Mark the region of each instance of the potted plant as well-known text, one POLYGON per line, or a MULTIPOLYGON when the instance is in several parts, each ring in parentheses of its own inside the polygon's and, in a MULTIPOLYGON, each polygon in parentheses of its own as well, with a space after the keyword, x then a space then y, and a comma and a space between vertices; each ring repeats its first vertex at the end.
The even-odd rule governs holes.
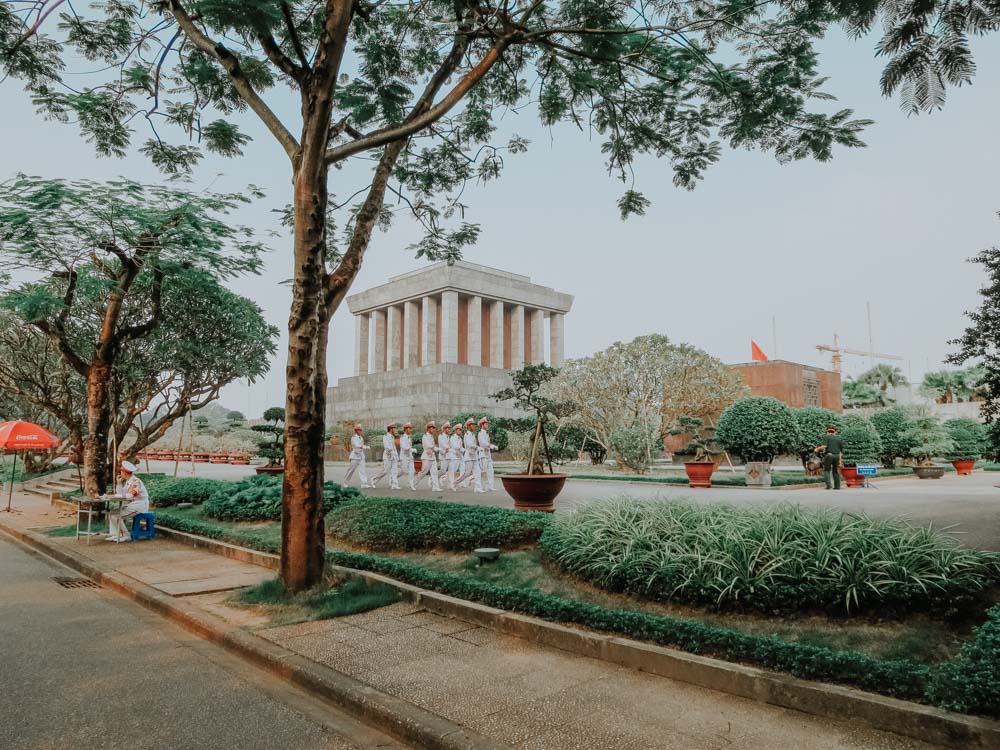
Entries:
POLYGON ((258 424, 251 427, 253 431, 261 433, 270 437, 262 439, 259 443, 257 455, 267 459, 268 463, 264 466, 258 466, 255 470, 257 474, 282 474, 284 470, 283 463, 284 456, 283 449, 283 436, 284 430, 282 425, 285 415, 283 407, 271 407, 264 412, 263 417, 265 424, 258 424))
POLYGON ((986 444, 986 432, 984 426, 976 420, 969 418, 955 418, 945 422, 944 425, 954 443, 954 449, 945 456, 953 465, 958 475, 971 475, 976 461, 981 458, 986 444))
POLYGON ((873 463, 877 461, 883 450, 879 434, 868 418, 858 414, 849 414, 842 417, 840 421, 840 436, 843 442, 842 471, 848 487, 861 487, 864 483, 864 476, 859 475, 857 471, 857 464, 873 463))
POLYGON ((746 483, 748 487, 769 487, 771 483, 771 462, 776 456, 793 452, 800 440, 797 423, 790 407, 775 398, 750 396, 739 399, 723 412, 716 427, 715 437, 722 449, 741 458, 745 463, 746 483))
POLYGON ((797 451, 807 476, 823 476, 822 458, 816 453, 815 448, 825 443, 827 428, 833 426, 840 430, 840 415, 830 410, 815 406, 807 406, 793 409, 793 413, 799 429, 800 440, 797 447, 797 451))
POLYGON ((689 486, 693 488, 711 488, 711 477, 725 453, 718 444, 715 438, 715 428, 706 424, 702 419, 682 415, 670 431, 671 435, 689 435, 688 445, 683 449, 683 453, 692 456, 692 460, 683 462, 689 481, 689 486))
POLYGON ((943 476, 945 468, 934 464, 933 457, 952 454, 956 444, 938 418, 926 410, 920 410, 914 417, 912 426, 907 431, 906 436, 912 446, 909 452, 910 456, 915 459, 916 464, 912 469, 919 479, 938 479, 943 476))
POLYGON ((549 512, 554 512, 554 501, 564 486, 567 474, 554 472, 551 454, 545 432, 545 425, 560 414, 566 408, 542 394, 543 387, 558 374, 559 370, 542 363, 529 365, 511 373, 512 386, 493 394, 492 398, 498 401, 513 401, 516 409, 535 413, 531 445, 526 472, 519 474, 504 474, 500 477, 505 489, 514 500, 516 509, 549 512))

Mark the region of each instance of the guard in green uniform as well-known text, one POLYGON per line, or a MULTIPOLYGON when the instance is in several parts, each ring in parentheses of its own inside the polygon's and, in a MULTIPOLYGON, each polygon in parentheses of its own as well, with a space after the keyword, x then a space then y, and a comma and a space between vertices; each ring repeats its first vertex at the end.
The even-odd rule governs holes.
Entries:
POLYGON ((837 427, 830 426, 826 430, 827 434, 825 444, 815 447, 815 452, 822 453, 825 484, 827 489, 841 489, 841 479, 840 468, 842 464, 843 444, 842 438, 837 434, 837 427))

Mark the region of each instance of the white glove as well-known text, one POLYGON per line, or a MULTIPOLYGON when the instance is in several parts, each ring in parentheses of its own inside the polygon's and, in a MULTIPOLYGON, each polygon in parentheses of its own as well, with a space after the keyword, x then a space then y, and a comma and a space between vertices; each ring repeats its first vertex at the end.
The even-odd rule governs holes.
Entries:
POLYGON ((498 450, 498 447, 495 445, 491 444, 490 447, 491 450, 494 451, 498 450))

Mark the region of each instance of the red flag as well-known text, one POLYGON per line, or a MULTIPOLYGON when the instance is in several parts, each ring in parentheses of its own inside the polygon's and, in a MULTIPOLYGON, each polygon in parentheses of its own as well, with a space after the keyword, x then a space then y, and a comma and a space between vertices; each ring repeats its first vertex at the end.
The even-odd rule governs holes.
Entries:
POLYGON ((768 357, 758 345, 756 342, 751 339, 751 355, 753 361, 759 361, 764 362, 768 361, 768 357))

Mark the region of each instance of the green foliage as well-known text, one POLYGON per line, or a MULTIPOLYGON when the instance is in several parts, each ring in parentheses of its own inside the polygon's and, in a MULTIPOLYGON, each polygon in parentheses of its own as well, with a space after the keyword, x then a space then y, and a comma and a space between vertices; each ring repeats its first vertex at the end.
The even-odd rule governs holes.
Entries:
MULTIPOLYGON (((508 431, 502 423, 493 418, 492 414, 472 412, 460 412, 450 419, 452 426, 461 425, 464 429, 466 419, 473 418, 478 427, 479 420, 483 417, 489 418, 489 433, 492 443, 497 446, 498 451, 504 450, 508 447, 509 441, 509 436, 508 431)), ((413 444, 417 445, 416 440, 413 444)))
POLYGON ((860 463, 871 463, 877 461, 883 452, 883 446, 877 431, 868 418, 858 414, 846 414, 841 418, 840 435, 843 441, 843 466, 855 466, 860 463))
POLYGON ((616 501, 596 502, 555 518, 541 538, 542 547, 564 570, 608 589, 664 600, 723 607, 743 607, 767 611, 800 611, 811 608, 852 613, 883 610, 911 611, 951 605, 981 591, 1000 579, 1000 555, 962 548, 954 540, 929 530, 894 521, 786 505, 776 507, 705 505, 674 501, 641 501, 625 498, 616 501))
MULTIPOLYGON (((203 505, 204 512, 207 516, 221 520, 232 521, 247 521, 280 520, 282 515, 282 478, 266 475, 257 475, 236 483, 217 482, 218 489, 210 495, 203 505)), ((361 495, 356 488, 342 486, 332 482, 325 482, 323 488, 324 502, 323 506, 324 512, 328 512, 341 503, 357 498, 361 495)))
POLYGON ((275 423, 285 422, 285 408, 278 406, 274 407, 271 407, 265 410, 262 416, 265 421, 275 423))
POLYGON ((610 440, 610 447, 619 462, 638 474, 643 474, 647 471, 655 458, 664 448, 657 428, 651 425, 635 425, 631 427, 621 428, 611 433, 610 440))
POLYGON ((738 400, 723 413, 719 420, 715 435, 721 446, 727 451, 740 457, 745 461, 771 461, 776 456, 793 452, 801 442, 795 417, 791 409, 782 402, 770 397, 745 397, 738 400))
POLYGON ((268 423, 254 425, 250 428, 256 432, 272 436, 259 441, 257 455, 268 459, 268 466, 280 466, 284 460, 284 449, 283 444, 284 428, 279 424, 284 421, 285 413, 283 407, 271 407, 264 411, 263 418, 268 423))
MULTIPOLYGON (((539 421, 544 431, 549 421, 570 415, 571 407, 566 403, 560 403, 546 393, 546 386, 559 374, 559 370, 543 363, 537 364, 528 363, 521 369, 510 373, 512 385, 491 395, 493 399, 500 402, 511 401, 516 409, 533 413, 536 431, 539 421)), ((544 470, 544 465, 552 463, 553 459, 547 442, 543 441, 542 445, 536 447, 536 462, 528 461, 527 474, 537 473, 544 470)))
POLYGON ((186 478, 178 478, 168 477, 163 480, 147 487, 151 505, 160 508, 168 507, 182 503, 188 503, 199 504, 203 503, 216 492, 234 491, 238 483, 190 477, 186 478))
POLYGON ((927 696, 933 703, 951 711, 980 714, 1000 718, 1000 606, 994 606, 988 613, 988 621, 976 628, 972 639, 964 644, 956 658, 933 669, 927 688, 927 696))
POLYGON ((961 337, 950 343, 959 345, 959 350, 948 358, 950 364, 961 365, 971 361, 979 364, 966 370, 965 388, 971 395, 983 399, 981 414, 987 422, 996 423, 1000 412, 1000 324, 1000 247, 990 247, 969 260, 980 266, 986 272, 987 282, 978 290, 981 297, 979 309, 965 312, 969 323, 961 337))
POLYGON ((944 426, 954 443, 952 451, 944 455, 949 461, 970 460, 977 460, 981 458, 985 449, 987 439, 985 427, 978 420, 967 418, 956 418, 945 421, 944 426))
POLYGON ((893 467, 896 458, 908 456, 910 451, 913 446, 910 431, 913 426, 910 414, 906 409, 899 407, 894 407, 875 412, 870 418, 871 423, 878 433, 882 445, 881 458, 883 465, 887 467, 893 467))
POLYGON ((876 405, 885 405, 888 401, 888 397, 875 386, 848 378, 842 382, 842 400, 844 405, 850 407, 858 407, 876 405))
POLYGON ((359 576, 351 576, 331 586, 322 585, 298 594, 288 594, 279 578, 271 579, 243 590, 235 598, 240 603, 254 606, 265 605, 288 607, 301 607, 305 612, 307 620, 320 620, 362 613, 397 603, 401 598, 399 592, 393 587, 379 583, 370 584, 359 576))
POLYGON ((857 377, 857 382, 870 385, 877 387, 880 391, 885 392, 890 387, 895 388, 909 384, 909 382, 899 367, 883 363, 879 363, 857 377))
POLYGON ((909 455, 923 464, 929 464, 933 458, 948 455, 954 450, 954 442, 939 418, 926 410, 920 410, 914 413, 911 427, 903 433, 903 438, 911 443, 909 455))
POLYGON ((799 441, 796 451, 803 459, 814 452, 815 447, 825 444, 826 434, 826 429, 831 426, 841 429, 841 415, 831 410, 814 406, 808 406, 793 409, 793 414, 798 427, 799 441))
POLYGON ((481 546, 497 546, 505 549, 531 543, 537 540, 550 518, 549 514, 514 511, 506 509, 422 500, 362 497, 337 507, 326 517, 329 533, 373 550, 406 550, 443 549, 468 551, 481 546))

